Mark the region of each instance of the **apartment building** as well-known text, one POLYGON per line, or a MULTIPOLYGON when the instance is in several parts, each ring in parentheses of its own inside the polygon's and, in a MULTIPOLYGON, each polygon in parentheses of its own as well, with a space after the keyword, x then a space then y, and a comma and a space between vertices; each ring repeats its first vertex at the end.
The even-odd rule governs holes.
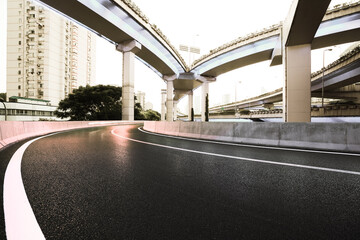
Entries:
POLYGON ((13 96, 45 100, 50 101, 51 105, 58 105, 58 102, 64 98, 75 89, 82 85, 91 84, 95 83, 96 39, 96 35, 54 12, 32 1, 26 0, 8 0, 7 13, 8 17, 7 36, 7 94, 8 98, 13 96))

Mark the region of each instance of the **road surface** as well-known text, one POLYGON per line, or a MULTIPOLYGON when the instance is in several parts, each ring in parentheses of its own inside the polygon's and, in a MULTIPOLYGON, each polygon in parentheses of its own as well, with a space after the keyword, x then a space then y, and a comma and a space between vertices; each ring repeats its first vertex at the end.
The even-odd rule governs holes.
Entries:
MULTIPOLYGON (((59 133, 36 140, 27 147, 21 159, 21 175, 27 198, 41 232, 46 239, 360 239, 360 155, 338 153, 269 148, 171 138, 147 133, 139 130, 137 125, 128 125, 86 129, 59 133)), ((0 151, 0 176, 3 181, 7 164, 17 149, 28 141, 23 141, 0 151)), ((13 231, 9 220, 6 224, 6 231, 13 231)), ((8 220, 6 205, 15 202, 10 199, 3 209, 8 220)), ((5 237, 4 219, 0 237, 5 237)), ((15 225, 16 235, 24 227, 15 225)), ((12 189, 11 184, 7 187, 5 180, 4 189, 12 189)))

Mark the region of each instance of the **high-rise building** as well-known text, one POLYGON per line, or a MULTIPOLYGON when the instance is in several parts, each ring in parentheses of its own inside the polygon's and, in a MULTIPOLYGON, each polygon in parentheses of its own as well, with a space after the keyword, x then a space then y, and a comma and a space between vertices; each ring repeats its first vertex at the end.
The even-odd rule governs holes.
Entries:
POLYGON ((145 92, 138 91, 135 95, 136 95, 136 101, 138 104, 139 102, 141 106, 144 110, 145 108, 145 92))
POLYGON ((145 110, 153 110, 153 104, 150 102, 146 102, 145 105, 145 110))
POLYGON ((96 35, 79 26, 67 19, 29 0, 8 0, 7 13, 8 17, 7 40, 7 94, 8 98, 12 96, 49 100, 52 105, 57 105, 59 101, 63 99, 76 88, 82 85, 91 84, 95 83, 95 43, 96 35))

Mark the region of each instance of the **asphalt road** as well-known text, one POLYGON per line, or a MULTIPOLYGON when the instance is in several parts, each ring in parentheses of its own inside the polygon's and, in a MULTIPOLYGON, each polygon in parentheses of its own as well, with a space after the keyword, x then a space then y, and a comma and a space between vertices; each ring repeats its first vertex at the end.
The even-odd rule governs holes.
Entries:
MULTIPOLYGON (((26 193, 40 227, 46 239, 360 239, 360 174, 360 156, 261 148, 198 142, 153 135, 139 131, 137 126, 117 126, 72 131, 58 134, 37 140, 28 147, 22 159, 21 171, 26 193)), ((6 165, 13 153, 23 142, 0 151, 0 176, 3 182, 6 165)), ((0 234, 0 238, 5 237, 5 229, 3 225, 0 234)))

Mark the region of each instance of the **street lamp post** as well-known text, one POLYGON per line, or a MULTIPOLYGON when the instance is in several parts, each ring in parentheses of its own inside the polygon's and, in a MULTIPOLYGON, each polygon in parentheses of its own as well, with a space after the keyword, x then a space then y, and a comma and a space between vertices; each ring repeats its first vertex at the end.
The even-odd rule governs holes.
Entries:
POLYGON ((1 101, 3 105, 5 110, 5 121, 7 121, 7 109, 5 104, 5 100, 4 99, 0 97, 0 103, 1 101))
POLYGON ((332 50, 330 47, 329 49, 325 49, 323 52, 323 61, 322 76, 322 108, 324 108, 324 78, 325 62, 325 52, 328 51, 332 51, 332 50))

